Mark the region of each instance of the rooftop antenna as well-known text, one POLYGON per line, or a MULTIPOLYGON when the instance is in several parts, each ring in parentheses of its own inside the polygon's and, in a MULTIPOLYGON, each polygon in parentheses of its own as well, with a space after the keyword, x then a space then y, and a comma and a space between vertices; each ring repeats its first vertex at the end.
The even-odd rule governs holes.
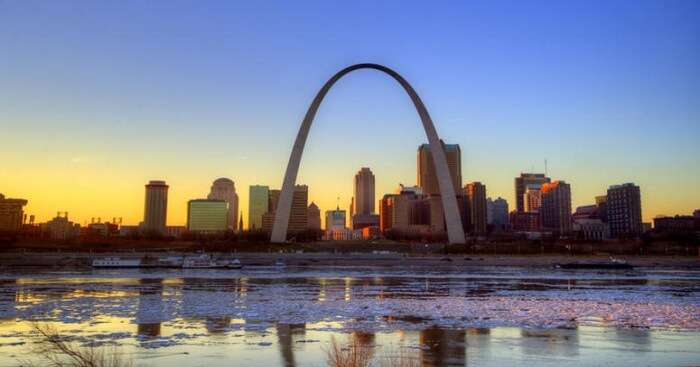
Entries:
POLYGON ((548 171, 547 160, 545 157, 544 161, 545 173, 545 177, 548 177, 548 171))
POLYGON ((337 209, 335 210, 339 210, 339 197, 337 197, 337 209))

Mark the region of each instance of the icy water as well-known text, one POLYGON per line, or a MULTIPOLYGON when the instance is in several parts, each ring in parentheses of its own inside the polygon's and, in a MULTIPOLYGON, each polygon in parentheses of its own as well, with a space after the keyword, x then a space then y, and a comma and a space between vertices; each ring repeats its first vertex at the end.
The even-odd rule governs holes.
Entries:
POLYGON ((75 272, 28 270, 0 273, 0 366, 14 366, 37 357, 32 352, 38 339, 32 328, 32 321, 51 326, 76 344, 109 348, 113 346, 138 366, 324 366, 332 339, 342 346, 353 345, 367 349, 377 366, 392 357, 412 361, 412 365, 435 366, 558 366, 562 365, 611 366, 700 366, 700 271, 681 269, 637 269, 629 271, 568 271, 545 268, 485 267, 461 268, 446 266, 439 268, 359 268, 249 267, 242 270, 91 270, 75 272))

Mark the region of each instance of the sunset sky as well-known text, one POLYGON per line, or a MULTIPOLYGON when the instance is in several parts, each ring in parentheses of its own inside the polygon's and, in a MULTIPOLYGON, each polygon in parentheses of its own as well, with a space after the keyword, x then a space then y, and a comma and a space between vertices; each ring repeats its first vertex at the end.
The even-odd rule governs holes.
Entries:
MULTIPOLYGON (((259 1, 0 1, 0 193, 30 200, 25 211, 43 222, 63 210, 81 224, 93 217, 123 217, 124 224, 136 224, 143 218, 144 184, 151 179, 164 179, 170 186, 168 225, 185 224, 186 200, 205 197, 214 178, 229 177, 235 181, 246 225, 249 184, 263 184, 279 189, 295 135, 309 104, 326 79, 345 66, 361 62, 381 63, 401 73, 421 95, 444 142, 461 144, 464 182, 483 181, 490 197, 504 196, 514 208, 513 178, 523 171, 542 171, 547 158, 550 177, 571 183, 573 207, 590 203, 610 185, 633 181, 641 187, 643 220, 662 214, 690 214, 700 203, 700 1, 594 1, 396 2, 259 1)), ((329 93, 316 118, 308 140, 297 182, 309 185, 310 197, 323 211, 351 201, 353 176, 361 166, 370 166, 377 178, 377 200, 399 184, 416 184, 416 149, 427 139, 409 98, 391 78, 372 70, 360 70, 345 77, 329 93)))

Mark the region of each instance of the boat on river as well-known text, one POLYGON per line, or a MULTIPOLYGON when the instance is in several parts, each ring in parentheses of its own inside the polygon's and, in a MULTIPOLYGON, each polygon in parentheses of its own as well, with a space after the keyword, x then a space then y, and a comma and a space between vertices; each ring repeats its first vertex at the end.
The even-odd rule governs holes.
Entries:
POLYGON ((632 269, 635 267, 625 261, 611 257, 609 261, 605 262, 578 262, 558 264, 554 264, 554 267, 558 269, 589 269, 612 270, 625 270, 632 269))
POLYGON ((126 258, 126 259, 118 257, 107 257, 103 258, 94 259, 92 263, 92 267, 97 268, 138 268, 142 266, 142 262, 140 258, 126 258))

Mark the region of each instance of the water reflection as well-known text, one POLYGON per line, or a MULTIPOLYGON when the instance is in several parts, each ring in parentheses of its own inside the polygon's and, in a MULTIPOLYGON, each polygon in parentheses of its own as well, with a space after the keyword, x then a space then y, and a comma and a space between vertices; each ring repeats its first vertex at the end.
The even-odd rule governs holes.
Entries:
POLYGON ((540 355, 570 357, 578 355, 579 344, 578 329, 547 329, 545 330, 521 330, 521 347, 524 353, 530 355, 540 355))
POLYGON ((294 343, 304 338, 306 330, 306 324, 290 324, 278 323, 276 326, 276 331, 278 339, 279 350, 285 367, 292 367, 296 366, 294 354, 294 343))
POLYGON ((162 279, 139 279, 140 286, 138 300, 138 306, 135 319, 137 326, 137 332, 142 340, 154 339, 161 335, 161 323, 164 317, 163 313, 164 309, 163 294, 163 283, 162 279))
POLYGON ((465 330, 454 330, 444 329, 434 326, 420 331, 421 355, 421 364, 426 367, 449 366, 466 366, 465 334, 465 330))

